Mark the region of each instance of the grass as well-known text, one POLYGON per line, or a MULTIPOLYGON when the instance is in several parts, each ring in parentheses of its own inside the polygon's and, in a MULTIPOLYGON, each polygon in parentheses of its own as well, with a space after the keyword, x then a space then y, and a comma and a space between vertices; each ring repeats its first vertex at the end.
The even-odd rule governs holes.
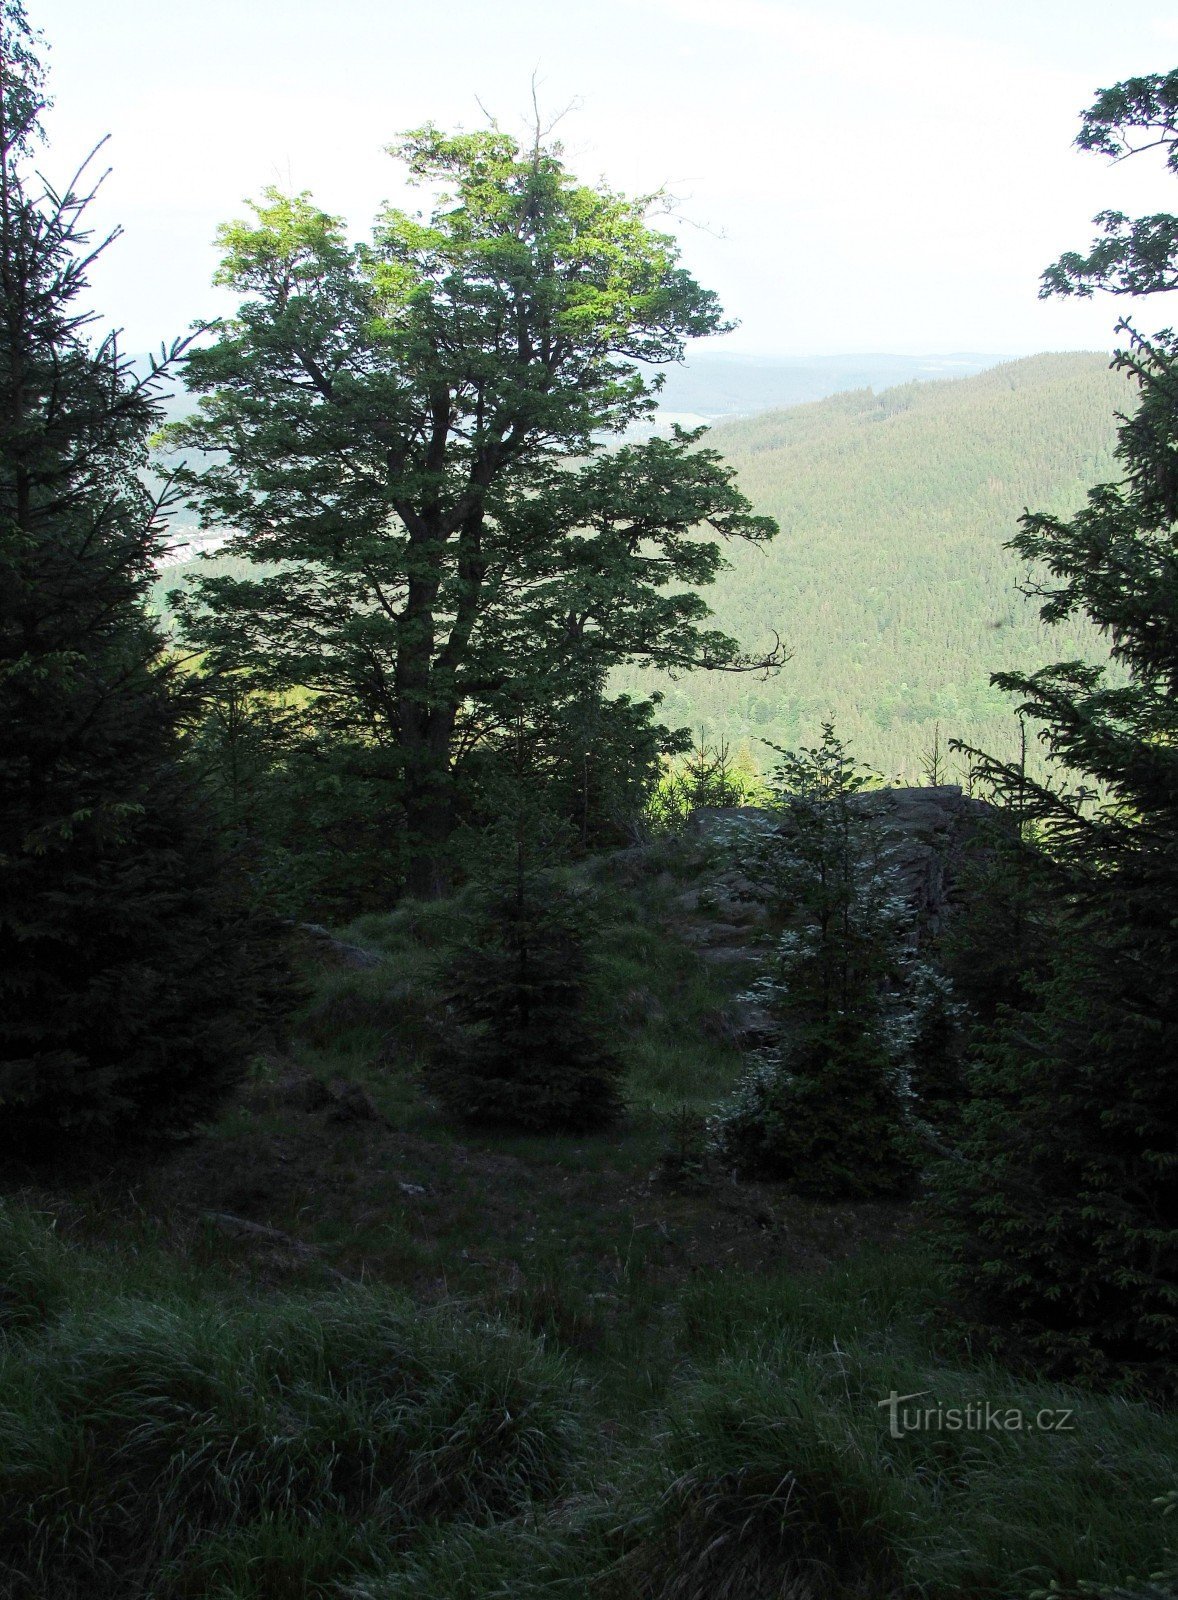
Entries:
POLYGON ((616 1600, 773 1600, 779 1595, 994 1600, 1162 1568, 1165 1530, 1154 1501, 1173 1485, 1178 1418, 1136 1402, 1019 1379, 996 1365, 949 1358, 935 1339, 936 1291, 919 1248, 863 1252, 824 1270, 721 1274, 660 1285, 639 1252, 620 1253, 607 1317, 550 1253, 535 1275, 489 1302, 422 1306, 381 1284, 258 1295, 240 1283, 178 1283, 166 1251, 138 1255, 66 1241, 42 1218, 11 1204, 0 1213, 0 1252, 24 1272, 10 1283, 0 1361, 0 1572, 11 1599, 346 1596, 359 1600, 601 1594, 616 1600), (1069 1431, 930 1430, 891 1435, 879 1401, 891 1392, 927 1392, 945 1407, 989 1400, 1004 1411, 1072 1413, 1069 1431))
MULTIPOLYGON (((48 1236, 41 1275, 0 1354, 0 1548, 7 1552, 7 1592, 14 1596, 206 1594, 229 1582, 235 1596, 293 1592, 367 1566, 429 1524, 458 1519, 473 1524, 513 1515, 534 1497, 553 1498, 565 1484, 578 1446, 582 1404, 575 1378, 558 1355, 499 1319, 476 1318, 446 1306, 427 1312, 382 1287, 351 1287, 328 1295, 187 1298, 111 1295, 97 1272, 85 1280, 61 1266, 58 1244, 48 1236), (57 1279, 61 1309, 50 1321, 42 1315, 45 1282, 57 1279)), ((28 1259, 30 1219, 5 1215, 3 1231, 17 1235, 28 1259)))
POLYGON ((687 1336, 702 1358, 672 1395, 662 1431, 661 1492, 651 1483, 631 1495, 640 1510, 629 1526, 628 1587, 636 1597, 776 1596, 786 1575, 804 1592, 833 1596, 902 1595, 990 1600, 1055 1585, 1072 1594, 1082 1580, 1157 1569, 1166 1562, 1164 1531, 1154 1500, 1172 1486, 1178 1449, 1178 1418, 1134 1402, 1019 1378, 995 1364, 946 1360, 929 1337, 937 1299, 918 1251, 895 1258, 863 1257, 819 1280, 775 1279, 706 1285, 683 1303, 687 1336), (925 1395, 922 1406, 945 1417, 975 1403, 978 1428, 933 1426, 892 1437, 881 1401, 893 1392, 925 1395), (979 1426, 987 1400, 1004 1419, 1017 1412, 1026 1424, 1021 1430, 979 1426), (1035 1427, 1038 1418, 1067 1423, 1066 1431, 1035 1427))
POLYGON ((1103 1593, 1170 1564, 1157 1498, 1174 1487, 1178 1417, 1139 1402, 1033 1382, 963 1349, 944 1328, 937 1270, 901 1207, 820 1205, 720 1179, 680 1193, 651 1178, 677 1111, 706 1112, 740 1067, 723 1025, 730 984, 666 930, 676 882, 604 893, 608 949, 599 974, 599 1014, 627 1049, 629 1120, 596 1139, 477 1137, 447 1127, 422 1085, 436 1015, 436 972, 465 918, 461 901, 362 919, 343 935, 383 954, 383 966, 361 972, 321 962, 288 1059, 262 1062, 236 1107, 156 1170, 0 1204, 0 1587, 7 1600, 593 1600, 1025 1600, 1038 1590, 1103 1593), (973 1403, 1074 1414, 1068 1431, 934 1428, 892 1436, 879 1401, 895 1390, 948 1408, 973 1403), (355 1121, 301 1108, 288 1090, 313 1075, 364 1085, 378 1117, 355 1121), (212 1216, 228 1211, 275 1231, 227 1236, 212 1216))

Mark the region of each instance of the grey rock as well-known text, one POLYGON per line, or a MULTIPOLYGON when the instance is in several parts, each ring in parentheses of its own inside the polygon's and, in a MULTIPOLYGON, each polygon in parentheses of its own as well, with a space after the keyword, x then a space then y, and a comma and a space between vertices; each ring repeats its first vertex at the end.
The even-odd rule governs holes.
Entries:
MULTIPOLYGON (((864 790, 853 802, 880 819, 904 894, 916 913, 922 933, 934 935, 941 931, 957 900, 961 870, 967 858, 989 848, 994 828, 1003 826, 1002 814, 990 804, 964 795, 959 785, 864 790)), ((762 808, 710 808, 693 814, 692 822, 698 829, 715 832, 725 826, 769 831, 782 826, 780 818, 762 808)), ((742 886, 739 872, 724 873, 702 892, 700 907, 713 916, 736 922, 742 886)))
POLYGON ((763 1005, 745 996, 735 997, 722 1015, 721 1024, 726 1037, 744 1049, 770 1042, 776 1030, 770 1013, 763 1005))
POLYGON ((384 958, 380 953, 336 938, 326 927, 313 923, 298 923, 297 928, 312 939, 320 950, 340 965, 356 970, 370 970, 383 964, 384 958))
POLYGON ((940 932, 958 900, 961 871, 968 858, 991 848, 994 830, 1005 825, 1001 813, 991 805, 964 795, 958 785, 945 785, 934 787, 865 791, 858 802, 872 809, 883 823, 904 892, 924 930, 932 934, 940 932))

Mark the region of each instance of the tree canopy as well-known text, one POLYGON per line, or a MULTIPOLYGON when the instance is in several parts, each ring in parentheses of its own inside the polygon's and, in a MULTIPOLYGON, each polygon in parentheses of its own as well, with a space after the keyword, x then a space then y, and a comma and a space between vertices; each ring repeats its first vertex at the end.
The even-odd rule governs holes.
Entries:
MULTIPOLYGON (((995 678, 1037 723, 1057 777, 1038 783, 1007 763, 983 758, 982 767, 1000 793, 1020 792, 1024 813, 1038 824, 1053 871, 1056 926, 1048 961, 1024 1011, 1001 1010, 984 1046, 964 1156, 945 1179, 965 1222, 961 1254, 991 1316, 1012 1326, 1043 1359, 1103 1375, 1115 1370, 1170 1385, 1178 1342, 1178 961, 1173 910, 1178 889, 1178 478, 1178 340, 1169 330, 1148 338, 1121 322, 1130 344, 1116 359, 1140 387, 1141 405, 1118 431, 1122 480, 1093 487, 1086 507, 1070 520, 1028 513, 1013 544, 1044 575, 1031 581, 1049 624, 1084 612, 1107 634, 1126 681, 1110 683, 1101 667, 1073 660, 995 678)), ((1158 147, 1178 176, 1178 74, 1130 81, 1103 92, 1085 118, 1079 143, 1112 156, 1158 147)), ((1064 259, 1045 281, 1063 292, 1156 292, 1171 289, 1178 216, 1124 225, 1116 251, 1064 259), (1152 244, 1165 235, 1172 242, 1155 257, 1152 244)))
POLYGON ((684 585, 707 584, 722 562, 719 545, 694 533, 704 525, 724 539, 768 540, 777 527, 753 513, 717 456, 689 432, 603 450, 602 435, 618 434, 653 410, 658 381, 641 368, 678 359, 686 341, 724 327, 716 300, 679 265, 675 240, 648 225, 649 202, 575 182, 555 145, 525 147, 497 129, 449 136, 430 126, 408 135, 392 151, 434 195, 429 217, 385 209, 368 244, 348 244, 341 224, 302 196, 268 191, 249 219, 223 227, 220 281, 245 296, 236 317, 187 361, 188 384, 205 396, 194 419, 170 429, 173 444, 210 453, 182 477, 207 521, 236 529, 229 551, 273 568, 252 581, 222 576, 198 582, 179 610, 212 667, 244 667, 263 686, 311 691, 321 716, 385 749, 401 783, 407 827, 418 848, 415 888, 437 882, 437 851, 453 821, 452 755, 463 725, 490 729, 625 660, 737 670, 776 661, 776 651, 750 659, 727 636, 705 627, 706 604, 684 585))
MULTIPOLYGON (((1108 210, 1093 219, 1102 231, 1087 253, 1067 252, 1042 274, 1041 298, 1056 294, 1090 297, 1098 290, 1119 295, 1142 295, 1178 287, 1178 218, 1165 212, 1132 219, 1118 211, 1108 210)), ((1178 72, 1130 78, 1101 91, 1092 106, 1083 115, 1076 143, 1081 149, 1103 154, 1115 161, 1153 149, 1164 151, 1167 168, 1178 176, 1178 72)))

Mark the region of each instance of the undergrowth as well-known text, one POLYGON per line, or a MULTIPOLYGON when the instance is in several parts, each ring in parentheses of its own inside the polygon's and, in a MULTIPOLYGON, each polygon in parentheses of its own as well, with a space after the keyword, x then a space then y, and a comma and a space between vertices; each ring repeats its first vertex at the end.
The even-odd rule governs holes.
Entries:
MULTIPOLYGON (((656 1357, 671 1366, 661 1404, 641 1416, 615 1414, 618 1396, 593 1363, 569 1354, 560 1322, 519 1304, 420 1307, 378 1284, 257 1296, 243 1287, 182 1293, 164 1253, 130 1263, 59 1237, 43 1218, 10 1204, 0 1216, 6 1299, 0 1350, 0 1591, 13 1600, 189 1600, 279 1600, 286 1596, 390 1600, 603 1595, 610 1600, 778 1600, 782 1597, 1014 1600, 1054 1585, 1071 1596, 1086 1579, 1113 1586, 1166 1566, 1164 1530, 1155 1500, 1173 1485, 1178 1419, 1141 1403, 1026 1381, 939 1347, 921 1252, 869 1253, 819 1273, 720 1273, 683 1283, 667 1303, 675 1332, 656 1357), (1068 1428, 890 1430, 884 1401, 893 1390, 945 1408, 989 1401, 1030 1418, 1068 1412, 1068 1428)), ((661 1309, 639 1294, 608 1356, 615 1363, 654 1358, 637 1328, 661 1309)))
POLYGON ((309 1280, 259 1276, 214 1230, 169 1233, 167 1218, 45 1198, 0 1204, 0 1594, 7 1600, 651 1600, 1026 1600, 1034 1594, 1171 1597, 1176 1593, 1159 1500, 1174 1487, 1178 1417, 1140 1401, 1032 1381, 972 1352, 943 1325, 943 1291, 919 1237, 856 1208, 770 1207, 752 1254, 730 1220, 743 1190, 697 1157, 699 1120, 732 1085, 740 1058, 724 1034, 725 982, 666 928, 667 904, 682 888, 672 879, 599 892, 607 946, 594 974, 596 1017, 625 1054, 628 1120, 599 1137, 459 1140, 423 1090, 423 1065, 437 1041, 437 974, 470 925, 463 898, 361 919, 342 935, 382 957, 372 968, 320 963, 292 1048, 297 1069, 363 1083, 396 1132, 366 1142, 363 1129, 243 1104, 206 1132, 201 1161, 212 1170, 310 1142, 332 1182, 280 1221, 293 1228, 307 1209, 309 1280), (937 1412, 990 1404, 1028 1419, 1067 1414, 1067 1427, 889 1427, 890 1394, 937 1412), (828 1248, 794 1250, 789 1228, 816 1224, 828 1248), (324 1266, 333 1259, 361 1277, 324 1292, 324 1266), (392 1283, 441 1283, 441 1292, 415 1298, 392 1283))

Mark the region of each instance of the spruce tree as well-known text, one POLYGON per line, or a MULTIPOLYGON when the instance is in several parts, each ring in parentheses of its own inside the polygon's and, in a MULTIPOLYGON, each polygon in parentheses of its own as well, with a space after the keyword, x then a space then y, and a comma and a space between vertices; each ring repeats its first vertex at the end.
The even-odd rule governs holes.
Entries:
POLYGON ((205 810, 179 755, 181 701, 160 635, 148 619, 143 600, 162 546, 161 506, 144 487, 148 435, 161 419, 155 395, 162 368, 138 378, 113 337, 94 343, 84 305, 88 268, 100 250, 87 230, 88 164, 58 193, 32 170, 46 103, 36 45, 18 0, 6 0, 0 11, 0 891, 0 1135, 6 1147, 57 1144, 63 1135, 183 1121, 204 1107, 241 1066, 254 993, 242 913, 229 889, 205 810))
POLYGON ((883 827, 863 791, 872 776, 855 764, 828 723, 820 747, 785 753, 769 779, 779 825, 757 845, 746 866, 779 931, 753 995, 773 1018, 775 1037, 755 1058, 716 1125, 722 1155, 746 1175, 786 1181, 795 1192, 826 1198, 862 1198, 903 1192, 913 1178, 909 1113, 908 1056, 916 1021, 909 990, 914 971, 909 951, 911 916, 902 896, 883 827))
POLYGON ((453 1115, 468 1123, 530 1132, 581 1133, 599 1130, 615 1121, 621 1110, 621 1064, 598 1035, 591 1018, 592 949, 587 906, 553 871, 531 867, 521 840, 514 873, 493 878, 482 889, 472 936, 452 961, 445 985, 448 1003, 461 1026, 434 1064, 430 1085, 453 1115))
MULTIPOLYGON (((1041 726, 1045 748, 1059 775, 1052 785, 1032 783, 1012 765, 983 759, 982 767, 1001 793, 1020 788, 1050 864, 1049 896, 1058 917, 1043 975, 1032 981, 1025 1005, 1000 1008, 975 1065, 967 1134, 941 1182, 961 1284, 985 1321, 1011 1329, 1028 1351, 1054 1369, 1172 1384, 1178 1347, 1178 828, 1178 338, 1169 330, 1147 339, 1122 322, 1129 343, 1116 361, 1136 382, 1141 402, 1118 432, 1123 480, 1095 487, 1075 518, 1027 515, 1013 544, 1031 563, 1046 622, 1085 613, 1104 630, 1123 675, 1074 661, 995 678, 1041 726)), ((1046 293, 1150 293, 1178 284, 1178 217, 1099 217, 1103 232, 1088 256, 1067 255, 1044 275, 1046 293)), ((1086 116, 1078 144, 1118 157, 1159 145, 1178 174, 1178 77, 1178 73, 1128 80, 1102 92, 1086 116)))

